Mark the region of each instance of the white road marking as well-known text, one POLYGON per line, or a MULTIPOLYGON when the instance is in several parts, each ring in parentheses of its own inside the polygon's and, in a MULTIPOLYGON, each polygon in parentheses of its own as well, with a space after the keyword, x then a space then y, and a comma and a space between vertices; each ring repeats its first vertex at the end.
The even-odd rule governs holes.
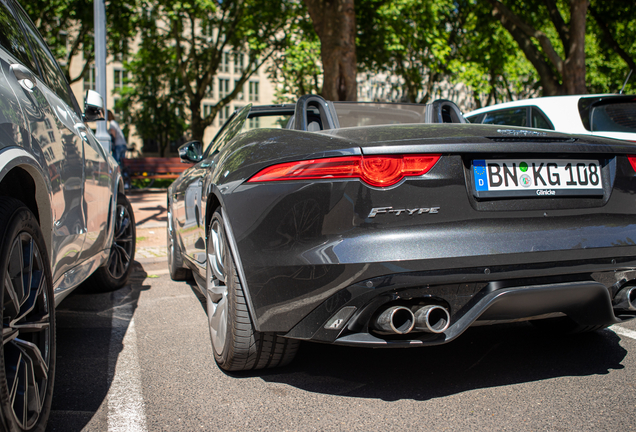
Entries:
POLYGON ((621 327, 617 325, 613 325, 608 328, 613 331, 617 334, 621 336, 623 336, 636 340, 636 331, 635 331, 621 327))
POLYGON ((120 338, 122 328, 120 318, 114 312, 111 339, 111 349, 122 346, 118 356, 111 352, 109 370, 112 381, 107 397, 108 407, 108 432, 147 432, 145 411, 141 388, 140 370, 137 346, 137 337, 133 318, 131 319, 123 339, 120 338))

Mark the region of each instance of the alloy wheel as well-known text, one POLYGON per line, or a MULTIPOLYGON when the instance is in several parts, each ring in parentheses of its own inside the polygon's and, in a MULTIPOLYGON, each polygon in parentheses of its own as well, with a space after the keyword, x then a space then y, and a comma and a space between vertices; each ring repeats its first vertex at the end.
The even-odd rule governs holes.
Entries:
POLYGON ((44 405, 51 359, 51 327, 52 313, 48 293, 51 289, 48 284, 43 261, 39 248, 30 234, 22 232, 13 240, 9 254, 8 265, 4 270, 2 319, 3 325, 3 348, 5 373, 9 395, 9 403, 16 421, 23 430, 29 429, 37 422, 44 405))
POLYGON ((126 272, 131 264, 131 258, 133 255, 134 239, 134 235, 132 219, 128 209, 125 205, 118 204, 116 213, 115 230, 114 239, 107 267, 109 274, 115 279, 121 278, 126 272))
POLYGON ((206 286, 207 296, 207 306, 210 332, 214 350, 220 355, 225 347, 228 322, 228 291, 226 283, 226 279, 224 261, 227 252, 225 234, 222 222, 218 219, 214 218, 210 226, 209 237, 207 247, 206 286))

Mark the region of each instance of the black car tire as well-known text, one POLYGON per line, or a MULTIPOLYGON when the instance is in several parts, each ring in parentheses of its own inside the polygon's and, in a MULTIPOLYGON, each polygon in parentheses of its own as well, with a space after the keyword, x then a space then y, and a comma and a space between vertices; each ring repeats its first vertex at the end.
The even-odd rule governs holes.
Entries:
POLYGON ((272 333, 264 333, 255 331, 249 312, 242 286, 228 242, 222 215, 218 210, 213 215, 208 236, 206 272, 206 294, 209 328, 215 359, 219 367, 227 371, 241 371, 283 366, 291 362, 295 356, 299 346, 299 341, 281 337, 272 333))
POLYGON ((0 283, 2 294, 3 349, 0 358, 0 411, 3 430, 12 431, 44 431, 51 409, 56 361, 55 310, 50 262, 42 233, 35 216, 22 202, 11 198, 0 198, 0 267, 3 271, 0 283), (23 283, 28 281, 28 287, 23 283))
POLYGON ((113 291, 122 287, 127 283, 130 274, 132 270, 135 252, 136 242, 136 232, 134 215, 132 207, 126 196, 122 193, 118 193, 114 224, 114 236, 109 257, 105 265, 98 268, 95 273, 86 281, 94 291, 105 292, 113 291))
POLYGON ((539 320, 534 320, 529 322, 537 329, 554 334, 563 335, 568 335, 592 332, 608 327, 608 325, 581 325, 567 316, 562 317, 550 318, 539 320))
POLYGON ((170 203, 168 203, 167 226, 167 256, 170 276, 173 281, 182 281, 191 280, 193 276, 191 270, 184 267, 180 248, 177 244, 175 235, 170 203))

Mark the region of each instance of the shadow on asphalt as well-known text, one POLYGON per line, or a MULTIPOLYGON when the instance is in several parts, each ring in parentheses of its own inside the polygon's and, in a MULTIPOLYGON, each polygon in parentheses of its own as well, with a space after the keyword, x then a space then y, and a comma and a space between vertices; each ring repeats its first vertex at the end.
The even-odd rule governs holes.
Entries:
POLYGON ((138 303, 140 292, 150 288, 150 284, 144 284, 147 274, 139 263, 135 262, 132 274, 127 285, 120 289, 112 292, 97 292, 91 289, 90 282, 79 287, 60 304, 56 311, 57 341, 57 369, 55 379, 51 416, 46 431, 81 431, 98 411, 99 407, 104 403, 113 379, 117 357, 123 347, 123 340, 138 303))
POLYGON ((535 329, 528 323, 521 323, 471 328, 456 340, 446 345, 406 349, 367 349, 308 343, 303 344, 295 361, 286 368, 268 370, 255 374, 233 376, 260 376, 264 381, 286 384, 309 392, 393 401, 404 399, 425 400, 447 396, 474 389, 495 387, 537 381, 558 377, 600 375, 608 374, 612 370, 623 369, 621 362, 628 352, 619 345, 619 336, 608 330, 572 336, 552 337, 535 329))
MULTIPOLYGON (((470 328, 456 340, 445 345, 400 349, 382 349, 358 348, 303 342, 295 359, 288 367, 226 374, 239 379, 258 377, 267 382, 286 384, 310 392, 325 394, 396 401, 402 399, 425 400, 448 396, 470 390, 511 385, 567 376, 605 375, 611 371, 623 369, 622 362, 628 352, 619 345, 620 338, 614 332, 607 330, 568 336, 556 336, 537 329, 527 322, 470 328)), ((198 291, 193 280, 189 284, 206 312, 206 299, 198 291)))

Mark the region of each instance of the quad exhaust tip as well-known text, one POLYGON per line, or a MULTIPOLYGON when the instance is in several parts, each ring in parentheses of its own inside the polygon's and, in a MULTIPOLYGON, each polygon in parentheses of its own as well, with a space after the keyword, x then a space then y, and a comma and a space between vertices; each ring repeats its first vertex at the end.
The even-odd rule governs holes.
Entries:
POLYGON ((450 321, 450 315, 447 309, 441 306, 435 305, 428 305, 417 309, 414 315, 415 317, 415 330, 438 334, 444 332, 449 327, 450 321))
POLYGON ((431 333, 437 334, 442 333, 449 327, 450 321, 450 315, 447 309, 438 305, 427 305, 416 308, 414 313, 410 308, 403 306, 391 306, 382 311, 372 323, 372 326, 375 330, 385 334, 395 334, 402 335, 415 331, 431 333))
POLYGON ((381 313, 376 319, 373 324, 373 327, 380 332, 391 334, 406 334, 413 330, 415 323, 415 317, 412 311, 408 308, 404 306, 390 306, 381 313))
POLYGON ((632 287, 627 287, 618 292, 615 298, 614 302, 615 304, 614 309, 618 310, 629 311, 636 311, 636 286, 630 286, 632 287))

